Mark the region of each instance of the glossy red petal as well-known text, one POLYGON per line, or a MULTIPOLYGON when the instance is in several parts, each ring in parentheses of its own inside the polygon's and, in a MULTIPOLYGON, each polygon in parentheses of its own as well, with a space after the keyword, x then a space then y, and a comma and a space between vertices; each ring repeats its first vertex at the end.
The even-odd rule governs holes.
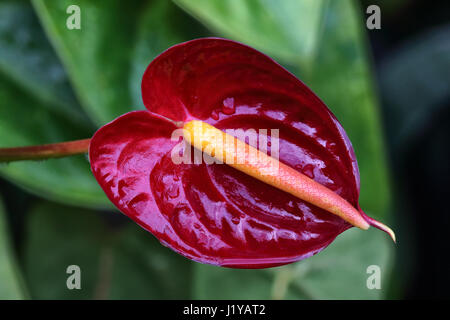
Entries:
MULTIPOLYGON (((171 149, 178 143, 170 139, 175 124, 147 111, 128 113, 100 129, 92 139, 90 150, 91 165, 95 176, 110 199, 120 210, 151 232, 165 245, 193 260, 232 267, 259 268, 284 264, 308 257, 322 250, 350 225, 340 218, 250 177, 224 164, 174 164, 171 158, 171 149)), ((222 39, 198 39, 172 47, 155 59, 145 72, 142 85, 144 103, 149 110, 177 121, 197 119, 205 121, 221 129, 255 129, 254 135, 260 129, 279 129, 280 160, 333 190, 358 208, 359 175, 352 147, 342 127, 328 109, 305 85, 267 56, 242 44, 222 39)))

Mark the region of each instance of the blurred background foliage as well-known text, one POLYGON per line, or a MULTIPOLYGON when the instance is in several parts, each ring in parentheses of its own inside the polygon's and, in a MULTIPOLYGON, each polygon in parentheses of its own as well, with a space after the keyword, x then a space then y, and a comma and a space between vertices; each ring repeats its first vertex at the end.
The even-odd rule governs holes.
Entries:
POLYGON ((80 0, 34 1, 0 0, 0 147, 41 144, 90 137, 98 127, 131 110, 143 109, 140 88, 141 75, 152 59, 171 45, 203 36, 227 37, 252 46, 271 56, 296 75, 319 95, 342 123, 354 146, 361 173, 361 205, 368 214, 394 225, 400 241, 395 248, 383 233, 375 230, 364 232, 354 229, 345 232, 325 251, 309 259, 283 267, 261 270, 234 270, 194 263, 172 252, 113 208, 90 173, 88 160, 83 156, 36 162, 17 162, 0 165, 0 295, 2 299, 211 299, 366 299, 449 296, 444 286, 449 263, 441 252, 448 252, 449 243, 441 240, 449 226, 448 209, 442 200, 448 198, 449 74, 450 26, 438 5, 449 6, 442 1, 426 5, 419 1, 285 0, 201 0, 97 1, 80 0), (382 8, 382 30, 368 31, 365 27, 365 8, 374 2, 382 8), (82 290, 68 290, 66 268, 74 263, 82 269, 82 290), (366 286, 368 265, 380 265, 382 273, 382 290, 369 290, 366 286), (67 7, 73 3, 81 7, 81 30, 67 30, 67 7), (407 16, 425 12, 427 16, 419 21, 407 16))

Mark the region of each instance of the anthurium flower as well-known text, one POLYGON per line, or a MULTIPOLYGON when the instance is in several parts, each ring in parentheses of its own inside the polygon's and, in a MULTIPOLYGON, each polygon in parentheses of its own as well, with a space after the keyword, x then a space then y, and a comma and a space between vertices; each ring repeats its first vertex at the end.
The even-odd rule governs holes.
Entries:
MULTIPOLYGON (((205 38, 182 43, 168 49, 151 62, 144 74, 142 82, 142 96, 146 110, 127 113, 99 129, 90 142, 89 154, 92 171, 103 190, 117 208, 155 236, 163 244, 186 257, 195 261, 229 267, 248 268, 262 268, 286 264, 312 256, 325 248, 340 234, 354 225, 364 229, 372 225, 393 234, 388 228, 364 214, 358 204, 360 181, 357 163, 352 146, 343 128, 323 102, 303 83, 269 57, 245 45, 225 39, 205 38), (265 180, 248 168, 236 168, 225 163, 173 162, 173 150, 180 146, 180 140, 172 138, 175 130, 199 120, 215 130, 238 129, 255 134, 261 129, 269 129, 266 136, 270 143, 269 130, 278 130, 278 160, 287 175, 311 183, 309 190, 294 182, 293 193, 286 186, 286 179, 265 180), (356 220, 350 218, 341 205, 349 210, 356 220)), ((190 145, 184 144, 180 151, 187 152, 190 145)))

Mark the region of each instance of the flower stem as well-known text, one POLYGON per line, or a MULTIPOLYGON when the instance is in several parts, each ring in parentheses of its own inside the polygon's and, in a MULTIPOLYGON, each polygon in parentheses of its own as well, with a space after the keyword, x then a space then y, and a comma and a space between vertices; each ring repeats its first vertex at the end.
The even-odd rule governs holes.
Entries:
POLYGON ((42 145, 10 148, 0 148, 0 162, 7 162, 23 160, 37 160, 53 158, 57 158, 80 154, 87 153, 90 141, 90 139, 79 140, 66 142, 42 145))

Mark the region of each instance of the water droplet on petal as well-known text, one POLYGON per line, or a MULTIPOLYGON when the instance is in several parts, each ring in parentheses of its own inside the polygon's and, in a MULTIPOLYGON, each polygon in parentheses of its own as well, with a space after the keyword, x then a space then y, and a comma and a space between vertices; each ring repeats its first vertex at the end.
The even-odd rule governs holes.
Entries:
POLYGON ((238 223, 239 225, 240 219, 237 217, 233 217, 231 220, 233 223, 237 225, 238 223))
POLYGON ((329 151, 334 152, 336 151, 336 143, 328 141, 326 143, 326 147, 329 151))
POLYGON ((307 165, 303 167, 302 172, 304 174, 309 177, 309 178, 314 179, 315 175, 314 174, 314 166, 311 164, 307 164, 307 165))
POLYGON ((166 195, 168 199, 173 199, 178 197, 179 195, 179 190, 178 185, 174 184, 169 187, 166 192, 166 195))
POLYGON ((219 120, 219 114, 217 110, 213 110, 211 114, 211 118, 215 120, 219 120))
POLYGON ((224 99, 223 103, 222 112, 227 115, 229 115, 234 114, 236 110, 234 102, 234 98, 231 97, 229 98, 224 99))

